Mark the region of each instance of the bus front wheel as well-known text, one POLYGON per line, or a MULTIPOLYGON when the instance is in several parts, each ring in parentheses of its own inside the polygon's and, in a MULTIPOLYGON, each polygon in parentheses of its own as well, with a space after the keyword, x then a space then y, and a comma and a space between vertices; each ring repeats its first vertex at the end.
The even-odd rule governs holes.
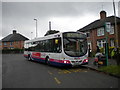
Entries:
POLYGON ((32 60, 30 55, 28 55, 28 60, 31 61, 32 60))
POLYGON ((45 63, 49 65, 49 57, 47 56, 45 60, 45 63))

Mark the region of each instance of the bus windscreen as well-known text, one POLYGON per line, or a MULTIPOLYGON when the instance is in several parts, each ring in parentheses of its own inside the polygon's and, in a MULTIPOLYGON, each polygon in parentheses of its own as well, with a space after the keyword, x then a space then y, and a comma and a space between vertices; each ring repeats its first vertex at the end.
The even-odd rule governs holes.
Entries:
POLYGON ((63 48, 64 46, 64 51, 67 55, 75 57, 84 56, 87 52, 87 42, 86 35, 79 33, 64 33, 63 36, 63 46, 64 44, 63 48))

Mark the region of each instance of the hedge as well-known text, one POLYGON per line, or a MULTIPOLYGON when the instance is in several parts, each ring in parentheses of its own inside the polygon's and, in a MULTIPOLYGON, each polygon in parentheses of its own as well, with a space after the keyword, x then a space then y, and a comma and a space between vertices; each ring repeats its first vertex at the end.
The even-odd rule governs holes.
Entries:
MULTIPOLYGON (((112 58, 110 57, 114 58, 115 58, 115 57, 117 53, 115 50, 115 47, 109 47, 108 52, 109 58, 112 58)), ((105 54, 105 48, 100 48, 100 52, 105 54)), ((120 48, 119 46, 119 50, 120 52, 120 48)))
POLYGON ((3 49, 2 51, 3 55, 5 53, 23 53, 24 49, 20 49, 17 48, 13 49, 3 49))

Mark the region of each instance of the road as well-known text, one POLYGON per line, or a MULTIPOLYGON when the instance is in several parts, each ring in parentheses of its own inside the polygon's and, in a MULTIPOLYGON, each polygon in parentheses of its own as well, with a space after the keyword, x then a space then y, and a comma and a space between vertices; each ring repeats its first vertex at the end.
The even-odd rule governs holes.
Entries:
POLYGON ((27 61, 23 56, 22 54, 3 54, 2 59, 2 80, 2 88, 118 88, 118 78, 101 73, 94 71, 88 69, 84 67, 64 68, 60 68, 52 66, 46 65, 45 64, 31 61, 27 61))
POLYGON ((0 50, 0 89, 2 89, 2 55, 0 50))

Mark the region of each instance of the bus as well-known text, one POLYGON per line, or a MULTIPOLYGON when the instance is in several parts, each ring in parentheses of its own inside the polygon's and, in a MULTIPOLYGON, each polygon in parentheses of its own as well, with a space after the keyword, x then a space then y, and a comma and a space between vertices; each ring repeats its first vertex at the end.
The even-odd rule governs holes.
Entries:
POLYGON ((88 64, 88 49, 87 38, 85 34, 80 32, 59 32, 59 33, 48 35, 43 37, 37 38, 30 40, 25 41, 24 46, 24 57, 25 57, 29 60, 31 60, 41 62, 52 65, 59 66, 76 66, 88 64))

